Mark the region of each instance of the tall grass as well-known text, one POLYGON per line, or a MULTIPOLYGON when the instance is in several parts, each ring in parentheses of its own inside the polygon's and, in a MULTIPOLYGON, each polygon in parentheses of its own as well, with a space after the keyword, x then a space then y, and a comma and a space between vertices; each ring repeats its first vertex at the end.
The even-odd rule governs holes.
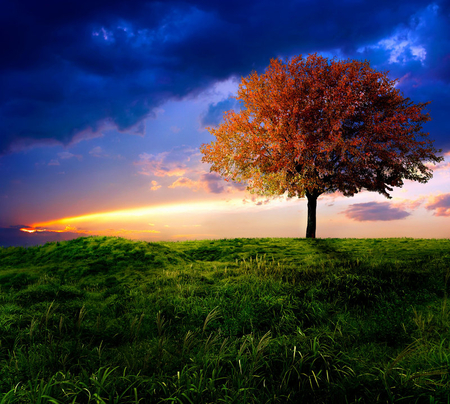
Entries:
POLYGON ((450 240, 378 239, 356 240, 245 239, 168 243, 145 243, 116 238, 90 237, 29 248, 0 248, 0 403, 301 403, 450 403, 450 308, 448 302, 450 270, 450 240))

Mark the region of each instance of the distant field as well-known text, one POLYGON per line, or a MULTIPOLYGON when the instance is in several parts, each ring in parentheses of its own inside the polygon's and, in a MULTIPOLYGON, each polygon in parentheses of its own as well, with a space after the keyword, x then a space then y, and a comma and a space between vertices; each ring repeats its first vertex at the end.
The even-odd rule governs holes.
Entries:
POLYGON ((450 403, 450 304, 448 300, 450 271, 450 239, 236 239, 146 243, 111 237, 87 237, 43 246, 0 248, 0 403, 376 403, 450 403))

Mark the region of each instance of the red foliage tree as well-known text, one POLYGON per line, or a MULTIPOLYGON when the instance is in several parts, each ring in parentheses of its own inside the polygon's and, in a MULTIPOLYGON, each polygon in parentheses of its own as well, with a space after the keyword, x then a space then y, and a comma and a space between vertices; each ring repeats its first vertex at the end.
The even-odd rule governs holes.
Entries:
POLYGON ((207 128, 216 139, 212 144, 202 144, 203 162, 211 163, 211 171, 217 172, 227 180, 244 181, 251 192, 266 195, 280 195, 287 193, 289 197, 307 197, 308 209, 306 237, 316 237, 316 208, 319 195, 338 191, 347 196, 352 196, 363 189, 378 192, 389 198, 393 187, 402 187, 404 179, 426 183, 432 176, 432 171, 424 163, 442 161, 428 136, 422 132, 422 124, 432 118, 422 112, 427 103, 414 104, 395 88, 396 80, 389 80, 386 73, 374 71, 367 61, 348 60, 344 61, 332 60, 313 54, 304 59, 300 56, 287 60, 273 59, 263 74, 252 73, 240 83, 237 99, 244 108, 238 113, 231 110, 224 114, 224 122, 216 128, 207 128))

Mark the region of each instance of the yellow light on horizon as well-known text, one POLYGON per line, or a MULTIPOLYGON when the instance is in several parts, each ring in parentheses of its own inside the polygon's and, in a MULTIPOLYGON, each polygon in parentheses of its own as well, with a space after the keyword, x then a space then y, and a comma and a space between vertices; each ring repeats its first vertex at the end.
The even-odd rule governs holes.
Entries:
MULTIPOLYGON (((209 214, 216 215, 220 213, 235 213, 245 211, 263 210, 275 208, 282 205, 276 201, 269 206, 264 204, 257 206, 249 201, 240 199, 193 202, 133 208, 91 213, 77 216, 70 216, 42 222, 37 222, 28 228, 20 230, 33 233, 42 231, 60 233, 70 232, 84 234, 109 235, 114 234, 149 233, 158 234, 162 231, 142 229, 142 225, 154 226, 154 220, 158 217, 159 227, 185 227, 184 219, 191 222, 193 218, 203 217, 209 214), (164 225, 164 221, 169 221, 169 225, 164 225), (184 217, 173 217, 181 214, 184 217)), ((287 202, 282 202, 284 207, 287 202)))
POLYGON ((20 232, 21 231, 29 233, 34 233, 38 231, 39 230, 27 228, 20 228, 20 232))
POLYGON ((69 227, 80 222, 109 222, 124 219, 149 215, 179 214, 181 213, 208 212, 217 211, 234 210, 239 207, 242 207, 242 200, 231 200, 227 201, 202 202, 181 204, 164 205, 126 209, 111 211, 91 213, 83 215, 66 217, 48 221, 33 223, 33 230, 45 227, 62 225, 69 227))

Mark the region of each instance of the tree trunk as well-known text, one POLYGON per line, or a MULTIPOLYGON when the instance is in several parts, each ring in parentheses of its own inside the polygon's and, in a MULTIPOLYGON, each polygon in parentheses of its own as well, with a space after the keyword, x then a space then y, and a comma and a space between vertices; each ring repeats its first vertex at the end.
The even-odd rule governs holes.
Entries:
POLYGON ((308 199, 307 206, 308 210, 307 215, 307 223, 306 238, 316 238, 316 215, 317 201, 319 194, 316 192, 310 193, 306 191, 307 201, 308 199))

